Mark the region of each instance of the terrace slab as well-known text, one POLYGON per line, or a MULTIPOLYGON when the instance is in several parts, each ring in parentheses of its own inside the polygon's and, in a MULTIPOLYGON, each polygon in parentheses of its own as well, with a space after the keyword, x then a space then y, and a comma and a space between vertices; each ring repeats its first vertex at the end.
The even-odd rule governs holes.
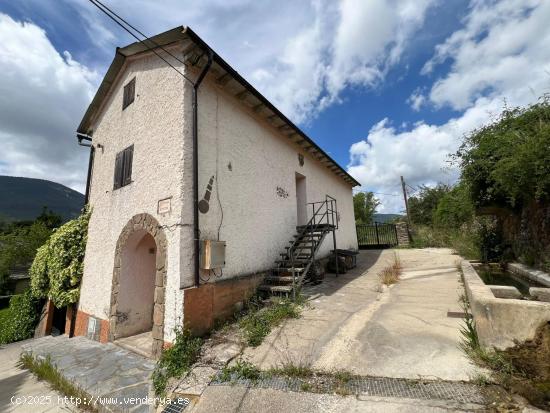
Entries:
POLYGON ((128 351, 111 343, 103 344, 81 337, 69 338, 65 336, 52 337, 49 336, 30 341, 22 346, 22 352, 31 356, 37 360, 49 359, 63 377, 83 390, 95 399, 101 411, 112 412, 150 412, 155 410, 153 404, 147 399, 153 396, 150 384, 150 378, 156 364, 151 360, 128 351))

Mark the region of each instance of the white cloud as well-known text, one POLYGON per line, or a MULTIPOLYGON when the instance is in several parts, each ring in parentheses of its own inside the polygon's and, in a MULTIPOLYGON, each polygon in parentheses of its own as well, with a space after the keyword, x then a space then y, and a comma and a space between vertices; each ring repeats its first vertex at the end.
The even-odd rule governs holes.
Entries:
MULTIPOLYGON (((218 51, 288 116, 296 122, 307 122, 323 109, 340 101, 341 92, 348 87, 373 87, 381 81, 390 67, 398 62, 409 39, 422 25, 426 10, 438 0, 344 0, 337 2, 330 0, 316 0, 293 2, 241 0, 228 1, 212 0, 190 0, 183 8, 180 0, 169 0, 162 2, 141 1, 137 8, 134 0, 119 0, 112 7, 123 15, 129 10, 133 11, 130 21, 147 34, 154 34, 179 25, 189 25, 218 51)), ((119 37, 120 30, 89 3, 76 0, 63 0, 77 8, 89 22, 90 37, 102 48, 119 37)))
MULTIPOLYGON (((400 175, 404 175, 410 185, 433 184, 440 181, 450 183, 457 179, 458 171, 447 168, 448 154, 454 153, 462 140, 463 135, 492 120, 501 112, 505 104, 509 106, 522 106, 533 102, 550 89, 550 50, 547 46, 550 42, 550 1, 518 0, 488 1, 474 0, 471 5, 463 27, 454 33, 444 42, 436 47, 435 56, 424 65, 422 73, 429 74, 440 64, 447 60, 451 61, 450 71, 433 83, 428 99, 424 99, 417 89, 407 101, 414 107, 430 103, 436 108, 447 106, 460 111, 460 115, 441 125, 431 125, 420 122, 406 130, 396 130, 386 118, 372 128, 367 137, 350 148, 349 172, 363 184, 363 188, 385 193, 394 191, 400 175)), ((402 211, 404 203, 397 197, 381 196, 384 212, 402 211)))
POLYGON ((288 41, 277 63, 270 69, 266 68, 272 75, 263 81, 258 79, 259 88, 297 122, 306 122, 328 106, 340 102, 342 92, 349 87, 374 87, 383 80, 388 70, 399 61, 405 46, 413 33, 421 27, 427 10, 436 1, 430 0, 417 1, 401 0, 386 1, 376 0, 367 2, 359 0, 344 0, 340 2, 314 1, 314 20, 288 41))
POLYGON ((87 150, 76 145, 75 132, 78 123, 95 90, 98 79, 97 75, 73 60, 67 51, 61 56, 52 45, 43 30, 34 24, 18 22, 6 15, 0 13, 0 74, 0 138, 2 153, 0 161, 0 174, 6 174, 56 180, 82 192, 87 162, 87 150))
POLYGON ((407 102, 411 107, 413 110, 418 112, 426 102, 426 98, 424 94, 420 88, 416 88, 407 100, 407 102))

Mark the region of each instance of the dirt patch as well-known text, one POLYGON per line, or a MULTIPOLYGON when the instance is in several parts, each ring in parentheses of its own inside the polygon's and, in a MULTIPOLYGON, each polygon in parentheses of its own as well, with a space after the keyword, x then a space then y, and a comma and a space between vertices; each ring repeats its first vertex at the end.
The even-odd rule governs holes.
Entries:
POLYGON ((509 383, 511 390, 525 397, 534 405, 540 408, 546 409, 550 409, 550 322, 547 322, 538 328, 534 339, 525 342, 502 352, 518 374, 512 376, 509 383))

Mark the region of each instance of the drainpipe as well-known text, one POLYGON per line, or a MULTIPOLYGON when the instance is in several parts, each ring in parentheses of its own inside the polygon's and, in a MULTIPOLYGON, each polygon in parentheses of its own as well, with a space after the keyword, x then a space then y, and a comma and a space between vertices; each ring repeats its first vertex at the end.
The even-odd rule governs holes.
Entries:
MULTIPOLYGON (((89 160, 87 174, 85 195, 84 206, 88 206, 89 199, 91 180, 91 175, 94 159, 95 153, 95 149, 92 143, 92 137, 88 135, 77 132, 77 137, 79 146, 90 147, 89 160)), ((72 312, 71 317, 70 330, 65 332, 70 337, 74 337, 75 328, 78 309, 78 303, 74 303, 72 306, 72 312)))
POLYGON ((91 174, 95 153, 95 149, 92 144, 92 140, 91 136, 77 132, 78 145, 90 148, 88 169, 87 172, 86 186, 84 206, 88 205, 89 199, 90 188, 91 180, 91 174), (83 141, 88 141, 84 144, 83 141))
POLYGON ((198 90, 203 80, 212 64, 213 56, 212 50, 208 49, 208 60, 206 64, 193 85, 192 105, 193 111, 193 127, 192 131, 193 149, 193 214, 194 236, 194 282, 196 287, 198 287, 200 283, 200 265, 199 258, 200 242, 199 219, 199 212, 198 205, 199 199, 198 176, 199 172, 198 167, 198 90))

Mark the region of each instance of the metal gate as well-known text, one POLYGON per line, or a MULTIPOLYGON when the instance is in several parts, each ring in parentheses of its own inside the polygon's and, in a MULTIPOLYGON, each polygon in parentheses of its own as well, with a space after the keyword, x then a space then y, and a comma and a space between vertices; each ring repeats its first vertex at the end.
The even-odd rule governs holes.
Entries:
POLYGON ((376 223, 372 224, 360 224, 356 225, 357 236, 359 247, 368 248, 385 248, 394 246, 398 244, 396 227, 394 224, 384 223, 376 223))

